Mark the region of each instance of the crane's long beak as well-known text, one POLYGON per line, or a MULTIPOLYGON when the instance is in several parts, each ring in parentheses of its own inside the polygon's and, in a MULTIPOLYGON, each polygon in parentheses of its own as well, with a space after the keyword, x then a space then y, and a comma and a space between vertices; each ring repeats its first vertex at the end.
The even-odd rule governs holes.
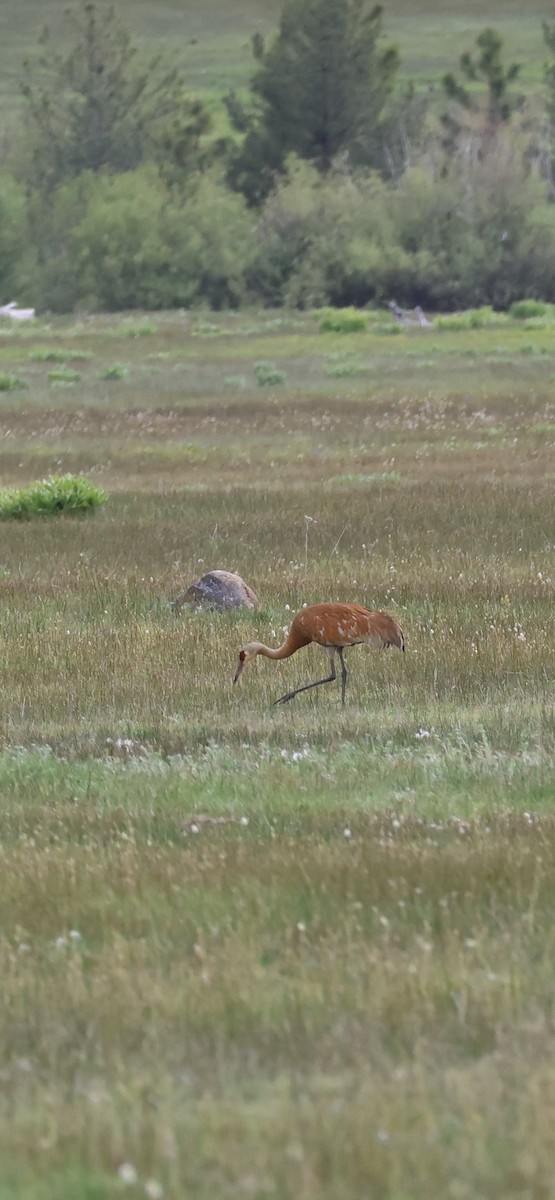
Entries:
POLYGON ((243 670, 245 662, 245 654, 241 650, 238 663, 233 679, 234 686, 238 681, 243 670))

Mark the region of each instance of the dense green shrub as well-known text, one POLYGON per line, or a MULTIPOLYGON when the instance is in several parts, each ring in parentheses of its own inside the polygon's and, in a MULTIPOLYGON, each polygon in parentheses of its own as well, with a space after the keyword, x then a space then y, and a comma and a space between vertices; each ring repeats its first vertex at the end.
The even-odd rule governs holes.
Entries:
POLYGON ((509 311, 511 317, 517 319, 524 319, 544 316, 547 310, 547 306, 544 302, 532 299, 524 299, 513 302, 509 311))
POLYGON ((237 306, 247 295, 246 270, 255 253, 251 217, 243 199, 208 177, 200 177, 185 199, 172 199, 153 167, 111 177, 89 173, 60 188, 53 198, 51 213, 41 216, 40 229, 45 246, 40 275, 40 299, 43 306, 66 312, 80 305, 91 310, 116 311, 139 308, 149 310, 206 304, 215 309, 237 306))
POLYGON ((129 373, 129 367, 123 364, 116 363, 105 368, 100 376, 103 380, 110 381, 117 381, 126 377, 129 373))
POLYGON ((256 248, 253 232, 253 217, 242 197, 236 195, 209 176, 201 176, 194 190, 183 204, 165 208, 162 224, 162 231, 171 259, 173 278, 179 286, 182 304, 186 306, 208 305, 214 310, 238 307, 248 296, 248 273, 255 256, 256 248))
POLYGON ((314 167, 291 157, 286 175, 282 177, 262 209, 256 231, 256 256, 246 280, 264 303, 302 308, 361 306, 376 298, 377 293, 372 270, 376 234, 381 237, 381 230, 376 231, 375 213, 386 187, 375 175, 350 177, 339 171, 323 178, 314 167))
POLYGON ((255 364, 254 371, 258 386, 273 386, 282 384, 286 382, 286 373, 278 369, 273 363, 261 361, 255 364))
POLYGON ((290 159, 287 176, 281 178, 262 209, 257 229, 257 254, 249 282, 265 302, 305 308, 361 306, 394 300, 409 307, 418 304, 431 310, 504 308, 533 290, 549 299, 555 296, 555 211, 545 203, 544 184, 526 169, 523 141, 502 131, 489 141, 487 154, 470 161, 462 153, 449 159, 439 153, 424 157, 390 188, 373 174, 336 172, 321 177, 309 164, 290 159))
POLYGON ((507 318, 504 313, 495 312, 489 305, 476 309, 471 309, 461 312, 439 316, 434 323, 436 328, 454 330, 478 329, 487 326, 498 326, 506 323, 507 318))
MULTIPOLYGON (((25 199, 13 180, 0 185, 0 279, 16 278, 16 265, 29 280, 30 244, 41 248, 34 292, 17 292, 17 298, 57 312, 77 308, 111 311, 210 306, 214 311, 250 303, 306 309, 352 310, 395 300, 403 306, 421 305, 429 311, 477 313, 464 321, 484 325, 483 309, 508 310, 529 321, 546 315, 537 306, 555 299, 555 206, 547 204, 544 182, 526 168, 523 141, 512 130, 491 136, 485 153, 475 158, 460 152, 447 157, 437 148, 411 166, 390 187, 374 173, 350 173, 342 163, 323 176, 311 164, 292 157, 257 215, 210 173, 197 175, 182 194, 166 186, 153 165, 113 177, 87 172, 56 190, 47 206, 31 194, 25 211, 25 199)), ((363 328, 370 314, 351 317, 363 328)))
MULTIPOLYGON (((161 234, 160 221, 165 192, 153 172, 138 171, 115 177, 98 176, 92 181, 84 214, 71 233, 70 256, 80 283, 80 299, 90 308, 110 311, 135 308, 156 309, 167 303, 172 279, 171 254, 161 234)), ((173 296, 173 302, 180 302, 180 296, 173 296)))
MULTIPOLYGON (((436 310, 478 308, 489 305, 502 310, 532 290, 550 299, 554 293, 555 261, 555 215, 544 201, 544 184, 527 170, 523 142, 511 131, 500 131, 489 142, 486 153, 473 159, 462 153, 434 164, 427 159, 408 171, 389 197, 389 236, 394 245, 400 246, 419 269, 413 284, 406 264, 398 288, 400 302, 421 304, 436 310)), ((388 273, 377 264, 381 290, 388 294, 388 273)))
POLYGON ((0 392, 5 392, 20 389, 24 389, 28 387, 28 384, 23 380, 17 376, 8 373, 0 374, 0 392))
POLYGON ((13 298, 24 305, 26 301, 34 303, 33 287, 36 259, 36 251, 29 237, 27 206, 24 188, 19 185, 11 175, 4 173, 0 177, 0 304, 4 304, 13 298))
POLYGON ((338 309, 327 308, 315 314, 319 319, 319 328, 322 333, 330 331, 344 333, 348 333, 366 330, 368 326, 368 314, 353 307, 338 309))
POLYGON ((85 477, 68 475, 62 476, 53 476, 22 489, 5 488, 0 490, 0 519, 20 519, 40 516, 57 515, 61 513, 76 514, 93 511, 104 504, 108 498, 107 493, 99 487, 91 484, 85 477))

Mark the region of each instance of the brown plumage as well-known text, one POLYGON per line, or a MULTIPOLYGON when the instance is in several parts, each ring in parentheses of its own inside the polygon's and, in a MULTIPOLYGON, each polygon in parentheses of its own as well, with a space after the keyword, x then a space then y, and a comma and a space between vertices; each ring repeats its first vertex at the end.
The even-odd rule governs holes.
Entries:
POLYGON ((252 589, 239 575, 223 570, 214 570, 205 574, 195 583, 190 585, 187 590, 176 597, 172 603, 173 610, 177 611, 184 605, 201 606, 219 611, 227 611, 234 608, 245 607, 252 609, 258 608, 258 598, 252 589))
POLYGON ((285 641, 280 647, 273 649, 257 641, 248 643, 241 649, 233 683, 237 682, 246 664, 260 654, 268 658, 280 660, 291 656, 302 647, 314 642, 322 646, 329 653, 331 671, 329 676, 290 691, 277 700, 276 704, 287 702, 300 692, 336 680, 335 657, 337 652, 341 663, 342 701, 344 705, 347 674, 343 653, 345 647, 365 643, 381 648, 386 648, 392 645, 404 651, 405 647, 404 635, 396 619, 385 612, 368 610, 357 604, 318 604, 303 609, 294 617, 285 641))

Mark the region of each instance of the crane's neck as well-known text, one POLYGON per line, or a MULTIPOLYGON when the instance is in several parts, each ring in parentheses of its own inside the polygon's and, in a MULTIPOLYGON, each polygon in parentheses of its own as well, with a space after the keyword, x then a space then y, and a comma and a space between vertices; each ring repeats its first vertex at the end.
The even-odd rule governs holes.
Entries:
POLYGON ((276 660, 287 658, 293 654, 298 647, 294 640, 288 637, 284 643, 279 647, 274 649, 259 642, 253 642, 244 649, 250 651, 254 656, 259 654, 268 658, 276 660))

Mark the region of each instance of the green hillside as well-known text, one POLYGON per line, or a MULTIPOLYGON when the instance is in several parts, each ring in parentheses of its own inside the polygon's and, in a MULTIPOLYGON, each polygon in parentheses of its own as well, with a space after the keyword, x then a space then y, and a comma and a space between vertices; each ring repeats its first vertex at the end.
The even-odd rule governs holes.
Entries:
MULTIPOLYGON (((177 51, 187 70, 192 89, 217 92, 246 83, 252 68, 250 37, 256 30, 267 36, 276 27, 281 7, 279 0, 243 0, 231 6, 223 0, 172 0, 154 4, 148 0, 119 0, 118 14, 143 50, 151 52, 165 46, 177 51)), ((464 5, 453 0, 424 0, 421 4, 404 0, 385 0, 386 33, 400 45, 404 72, 422 81, 432 81, 453 64, 485 25, 494 25, 505 38, 507 52, 523 63, 522 81, 527 85, 540 80, 543 57, 541 20, 552 15, 548 5, 524 5, 516 0, 500 0, 485 7, 479 0, 469 0, 464 5)), ((5 109, 17 105, 18 79, 22 59, 35 48, 42 28, 47 24, 61 47, 71 34, 65 6, 54 0, 4 0, 0 8, 0 91, 5 109)))

